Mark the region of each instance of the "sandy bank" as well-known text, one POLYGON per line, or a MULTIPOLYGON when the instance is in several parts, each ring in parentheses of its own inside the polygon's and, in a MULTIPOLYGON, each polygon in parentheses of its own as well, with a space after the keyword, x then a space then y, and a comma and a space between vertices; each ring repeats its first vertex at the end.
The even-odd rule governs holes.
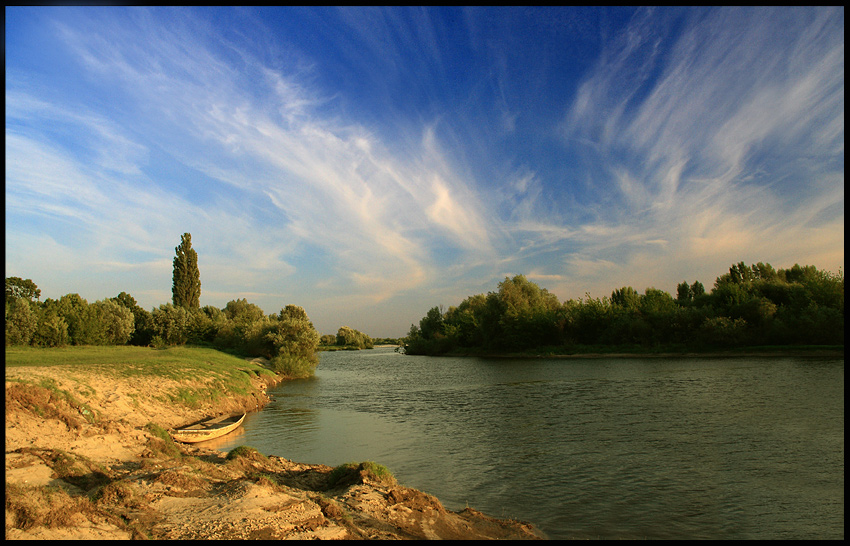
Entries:
POLYGON ((367 539, 542 538, 529 523, 491 518, 472 509, 448 512, 434 496, 397 484, 394 479, 377 477, 362 465, 332 483, 330 466, 300 463, 247 450, 242 456, 229 459, 219 451, 163 441, 150 423, 172 428, 212 414, 260 409, 267 401, 265 390, 271 380, 258 376, 252 379, 254 392, 192 409, 162 402, 156 394, 171 386, 166 379, 151 377, 117 378, 105 373, 79 372, 68 366, 6 368, 6 539, 263 539, 284 538, 367 539))

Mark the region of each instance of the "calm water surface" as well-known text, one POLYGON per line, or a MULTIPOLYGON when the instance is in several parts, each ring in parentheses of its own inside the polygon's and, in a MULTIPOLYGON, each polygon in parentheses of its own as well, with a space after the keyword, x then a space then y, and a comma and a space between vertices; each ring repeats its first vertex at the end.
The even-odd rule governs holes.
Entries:
POLYGON ((750 358, 519 360, 404 356, 386 348, 368 351, 323 353, 315 378, 285 383, 271 392, 275 400, 260 413, 249 414, 241 431, 218 441, 215 447, 224 450, 246 444, 268 454, 308 463, 337 464, 373 460, 387 466, 402 484, 433 494, 448 508, 456 511, 468 505, 491 515, 531 521, 551 538, 595 538, 844 539, 844 359, 750 358))

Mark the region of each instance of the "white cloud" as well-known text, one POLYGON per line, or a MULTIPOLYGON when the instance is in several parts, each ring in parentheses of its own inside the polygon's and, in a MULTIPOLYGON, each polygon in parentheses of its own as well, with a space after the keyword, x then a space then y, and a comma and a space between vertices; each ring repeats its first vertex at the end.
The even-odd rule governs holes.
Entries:
MULTIPOLYGON (((431 245, 437 240, 461 248, 476 255, 489 249, 489 233, 470 184, 452 168, 433 130, 426 128, 416 148, 398 149, 391 155, 381 141, 366 129, 316 113, 328 100, 295 73, 285 74, 221 37, 215 50, 211 36, 203 26, 176 14, 174 25, 161 25, 145 10, 131 10, 128 20, 117 19, 105 25, 60 23, 61 36, 86 67, 117 93, 125 95, 139 112, 117 116, 110 125, 75 119, 85 135, 98 135, 97 145, 91 145, 101 185, 93 183, 91 173, 79 176, 74 198, 86 191, 92 194, 73 203, 80 220, 106 231, 118 230, 118 223, 149 210, 157 218, 192 215, 196 241, 216 239, 215 256, 207 258, 213 283, 225 283, 229 271, 247 284, 273 270, 285 276, 296 272, 287 256, 300 245, 316 246, 334 257, 329 264, 378 300, 429 281, 430 270, 424 262, 433 258, 431 245), (104 184, 125 187, 129 176, 140 177, 148 149, 125 136, 132 126, 185 165, 233 188, 206 194, 203 206, 190 195, 178 198, 160 181, 147 181, 158 190, 149 196, 151 205, 137 199, 123 198, 124 215, 116 211, 116 195, 104 191, 104 184), (240 216, 238 201, 265 201, 280 210, 278 224, 269 226, 248 214, 240 216), (117 213, 105 213, 94 222, 92 207, 95 202, 117 213), (251 265, 226 267, 226 256, 251 265)), ((187 228, 173 218, 163 223, 174 231, 169 240, 187 228)), ((64 174, 83 167, 79 163, 57 168, 64 174)), ((50 107, 67 111, 72 104, 50 107)), ((33 175, 30 159, 23 168, 33 175)), ((43 212, 50 206, 42 203, 36 206, 43 212)))
MULTIPOLYGON (((664 17, 654 20, 650 29, 643 12, 636 16, 621 41, 612 44, 582 84, 563 127, 570 143, 593 141, 591 156, 609 164, 607 178, 616 181, 618 205, 600 209, 601 221, 584 227, 583 253, 621 243, 629 248, 615 263, 635 269, 641 256, 653 256, 657 264, 711 258, 715 261, 746 259, 759 260, 790 256, 784 249, 790 245, 800 252, 796 259, 823 254, 835 239, 813 235, 808 249, 791 241, 810 231, 802 226, 830 202, 843 201, 843 163, 835 167, 836 151, 843 151, 843 30, 835 31, 844 15, 828 10, 799 9, 793 12, 747 8, 700 11, 686 21, 684 30, 662 57, 657 42, 669 31, 664 17), (639 248, 640 241, 666 241, 654 250, 639 248), (762 156, 770 156, 769 171, 763 168, 762 156), (806 160, 810 157, 823 157, 822 166, 806 160), (659 75, 654 80, 647 75, 654 70, 659 75)), ((571 263, 582 272, 600 261, 582 259, 571 263)))
MULTIPOLYGON (((691 268, 705 269, 741 260, 806 260, 821 257, 843 264, 843 191, 843 10, 638 10, 626 30, 609 43, 575 89, 559 89, 558 96, 572 96, 563 125, 566 170, 553 169, 536 155, 499 155, 520 139, 532 120, 511 77, 513 58, 493 45, 487 47, 493 86, 489 104, 478 105, 480 85, 463 104, 419 111, 390 128, 346 117, 357 104, 342 90, 322 87, 323 59, 284 49, 258 20, 254 37, 219 31, 196 10, 159 11, 135 8, 119 12, 82 11, 54 26, 84 78, 97 79, 97 97, 63 94, 61 88, 27 86, 28 73, 7 78, 6 139, 7 214, 30 221, 64 222, 69 229, 46 245, 65 268, 88 262, 98 269, 148 275, 169 286, 168 259, 182 232, 189 231, 204 258, 203 293, 224 305, 230 294, 257 295, 271 311, 292 296, 321 298, 330 316, 334 300, 375 309, 397 308, 399 295, 472 293, 509 269, 558 287, 560 297, 607 293, 624 283, 674 283, 691 268)), ((438 48, 446 30, 424 12, 406 14, 367 10, 368 20, 329 10, 352 27, 333 47, 360 46, 340 53, 334 68, 350 58, 369 81, 406 74, 404 51, 419 51, 428 59, 418 91, 427 96, 450 68, 451 58, 438 48), (411 29, 389 48, 383 45, 401 29, 411 29)), ((27 237, 8 224, 7 247, 21 259, 27 237)), ((159 294, 154 284, 138 288, 151 297, 159 294)), ((534 135, 545 144, 546 126, 534 135)))

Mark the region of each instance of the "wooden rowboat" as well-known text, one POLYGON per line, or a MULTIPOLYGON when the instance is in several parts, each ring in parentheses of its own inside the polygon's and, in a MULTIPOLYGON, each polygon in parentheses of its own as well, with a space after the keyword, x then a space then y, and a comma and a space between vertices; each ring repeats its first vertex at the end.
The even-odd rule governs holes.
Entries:
POLYGON ((172 437, 177 441, 188 443, 194 443, 209 440, 223 436, 231 432, 240 426, 244 419, 246 414, 240 415, 222 416, 202 421, 198 423, 171 431, 172 437))

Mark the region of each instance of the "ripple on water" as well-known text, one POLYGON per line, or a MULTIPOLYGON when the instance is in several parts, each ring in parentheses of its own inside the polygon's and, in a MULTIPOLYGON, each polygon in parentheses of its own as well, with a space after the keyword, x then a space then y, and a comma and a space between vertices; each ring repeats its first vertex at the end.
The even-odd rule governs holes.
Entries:
POLYGON ((471 506, 490 514, 532 521, 551 538, 843 538, 843 361, 808 363, 799 359, 742 359, 500 360, 405 357, 390 350, 323 353, 316 379, 279 385, 272 404, 246 423, 239 441, 268 453, 306 462, 334 465, 350 461, 374 459, 391 469, 400 482, 435 495, 451 510, 471 506))

